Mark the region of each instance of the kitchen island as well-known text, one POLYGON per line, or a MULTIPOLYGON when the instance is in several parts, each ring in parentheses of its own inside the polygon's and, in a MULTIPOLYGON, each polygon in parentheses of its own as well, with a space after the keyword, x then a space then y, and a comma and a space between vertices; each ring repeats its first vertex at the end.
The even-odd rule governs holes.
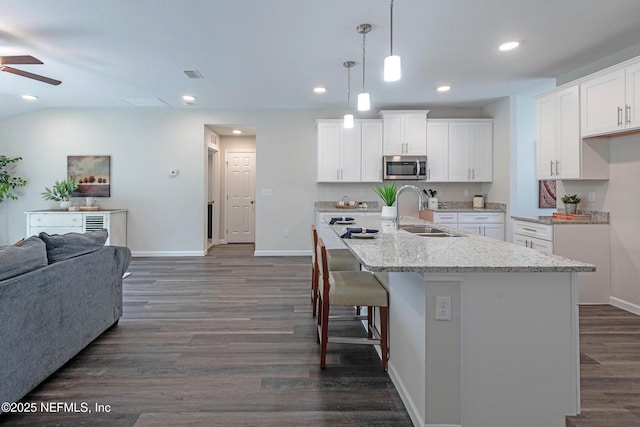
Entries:
MULTIPOLYGON (((333 225, 333 230, 341 235, 347 227, 375 228, 380 231, 373 239, 344 239, 345 243, 366 269, 377 273, 389 290, 389 329, 390 345, 389 373, 416 426, 524 426, 565 426, 565 416, 580 413, 577 273, 596 270, 593 265, 535 251, 508 243, 437 226, 463 237, 426 237, 395 229, 394 221, 375 216, 362 216, 352 225, 333 225)), ((403 218, 401 224, 429 224, 417 218, 403 218)))

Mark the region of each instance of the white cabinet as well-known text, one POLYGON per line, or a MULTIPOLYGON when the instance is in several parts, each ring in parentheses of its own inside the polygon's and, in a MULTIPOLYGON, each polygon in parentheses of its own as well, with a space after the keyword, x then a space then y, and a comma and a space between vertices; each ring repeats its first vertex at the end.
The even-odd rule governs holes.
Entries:
POLYGON ((382 164, 383 150, 383 125, 381 120, 364 120, 360 122, 361 128, 362 161, 361 178, 361 182, 382 182, 383 176, 382 164))
POLYGON ((459 212, 426 210, 419 213, 419 218, 438 224, 444 225, 448 227, 460 229, 469 233, 476 234, 500 240, 504 240, 504 213, 500 212, 471 212, 463 211, 459 212))
POLYGON ((342 120, 318 120, 316 124, 317 128, 317 182, 341 182, 382 181, 382 124, 380 120, 362 121, 356 121, 353 128, 345 129, 342 120))
POLYGON ((105 245, 126 246, 126 210, 116 209, 118 210, 100 211, 72 212, 64 211, 30 211, 26 212, 26 221, 27 225, 26 230, 27 236, 37 235, 41 232, 45 232, 48 234, 65 234, 71 232, 83 233, 89 231, 105 229, 108 231, 108 238, 105 245))
POLYGON ((458 224, 457 228, 468 232, 500 240, 504 240, 504 214, 497 212, 458 212, 458 224))
POLYGON ((380 112, 383 122, 383 155, 426 155, 426 118, 429 110, 384 110, 380 112))
POLYGON ((433 182, 445 182, 449 180, 448 161, 449 155, 448 151, 449 143, 449 122, 445 120, 427 120, 427 167, 426 180, 433 182))
POLYGON ((486 120, 463 120, 449 122, 449 146, 448 150, 449 156, 448 160, 449 168, 449 181, 471 181, 488 182, 492 181, 493 153, 492 149, 493 143, 493 126, 491 118, 486 120))
POLYGON ((640 114, 637 110, 640 106, 640 61, 627 65, 585 80, 580 84, 581 92, 581 131, 582 137, 595 136, 640 129, 640 114))
POLYGON ((546 253, 551 253, 572 259, 596 265, 596 272, 578 273, 579 303, 584 304, 609 304, 610 276, 610 247, 609 224, 544 224, 519 220, 513 220, 513 227, 512 242, 517 245, 528 247, 546 253))
POLYGON ((582 140, 580 134, 580 93, 578 85, 546 94, 537 98, 537 111, 536 176, 538 180, 551 179, 608 179, 609 175, 608 154, 608 145, 598 140, 582 140))

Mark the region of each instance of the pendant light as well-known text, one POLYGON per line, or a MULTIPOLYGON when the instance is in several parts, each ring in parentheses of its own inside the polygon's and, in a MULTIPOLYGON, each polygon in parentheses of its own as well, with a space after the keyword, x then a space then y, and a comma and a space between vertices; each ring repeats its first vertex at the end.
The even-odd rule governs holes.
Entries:
POLYGON ((345 61, 343 64, 344 67, 347 68, 348 77, 347 82, 347 112, 344 116, 344 122, 343 124, 344 128, 353 128, 354 124, 354 119, 353 114, 350 113, 350 69, 355 65, 355 61, 345 61))
POLYGON ((388 81, 388 82, 400 80, 401 78, 401 60, 400 56, 393 54, 393 0, 390 0, 390 55, 384 59, 384 81, 388 81))
POLYGON ((362 50, 363 84, 362 92, 358 96, 358 105, 357 109, 360 111, 366 111, 370 110, 370 97, 369 93, 365 92, 365 63, 366 51, 365 44, 366 34, 371 31, 371 24, 360 24, 356 29, 359 34, 362 34, 362 50))

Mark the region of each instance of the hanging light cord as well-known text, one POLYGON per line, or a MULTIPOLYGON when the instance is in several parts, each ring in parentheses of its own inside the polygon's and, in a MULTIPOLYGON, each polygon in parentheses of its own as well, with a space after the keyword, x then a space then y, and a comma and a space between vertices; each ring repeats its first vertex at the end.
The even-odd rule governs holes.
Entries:
POLYGON ((351 82, 350 73, 350 67, 347 67, 348 73, 348 85, 347 94, 348 104, 347 102, 348 107, 346 108, 350 109, 350 80, 351 82))
POLYGON ((362 91, 364 94, 365 90, 365 52, 366 48, 365 46, 366 32, 363 32, 362 44, 362 48, 363 56, 362 54, 363 77, 362 79, 363 83, 363 87, 362 91))
POLYGON ((393 0, 391 0, 390 5, 390 55, 393 56, 393 0))

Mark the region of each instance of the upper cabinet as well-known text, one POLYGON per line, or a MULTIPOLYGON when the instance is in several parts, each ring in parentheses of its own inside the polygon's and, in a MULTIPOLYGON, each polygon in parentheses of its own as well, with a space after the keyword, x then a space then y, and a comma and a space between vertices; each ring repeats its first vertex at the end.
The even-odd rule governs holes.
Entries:
POLYGON ((581 108, 581 136, 586 137, 603 135, 640 129, 640 112, 636 111, 640 108, 640 61, 584 80, 580 84, 581 108))
POLYGON ((580 133, 580 89, 578 84, 542 95, 536 99, 536 131, 537 135, 536 152, 536 176, 538 180, 557 179, 573 180, 584 179, 608 179, 609 175, 608 156, 608 145, 597 140, 582 140, 580 133))
POLYGON ((426 130, 428 110, 384 110, 380 112, 383 122, 383 155, 426 155, 426 130))
POLYGON ((449 180, 449 156, 448 152, 449 142, 449 120, 427 120, 427 165, 426 180, 433 182, 445 182, 449 180))
POLYGON ((492 182, 493 156, 493 119, 477 119, 473 120, 463 119, 449 122, 449 142, 448 153, 449 177, 448 181, 453 182, 469 181, 480 182, 492 182))
POLYGON ((365 181, 378 182, 382 181, 382 122, 378 120, 356 120, 353 128, 347 129, 343 128, 343 120, 316 120, 317 138, 317 182, 360 182, 365 181))

